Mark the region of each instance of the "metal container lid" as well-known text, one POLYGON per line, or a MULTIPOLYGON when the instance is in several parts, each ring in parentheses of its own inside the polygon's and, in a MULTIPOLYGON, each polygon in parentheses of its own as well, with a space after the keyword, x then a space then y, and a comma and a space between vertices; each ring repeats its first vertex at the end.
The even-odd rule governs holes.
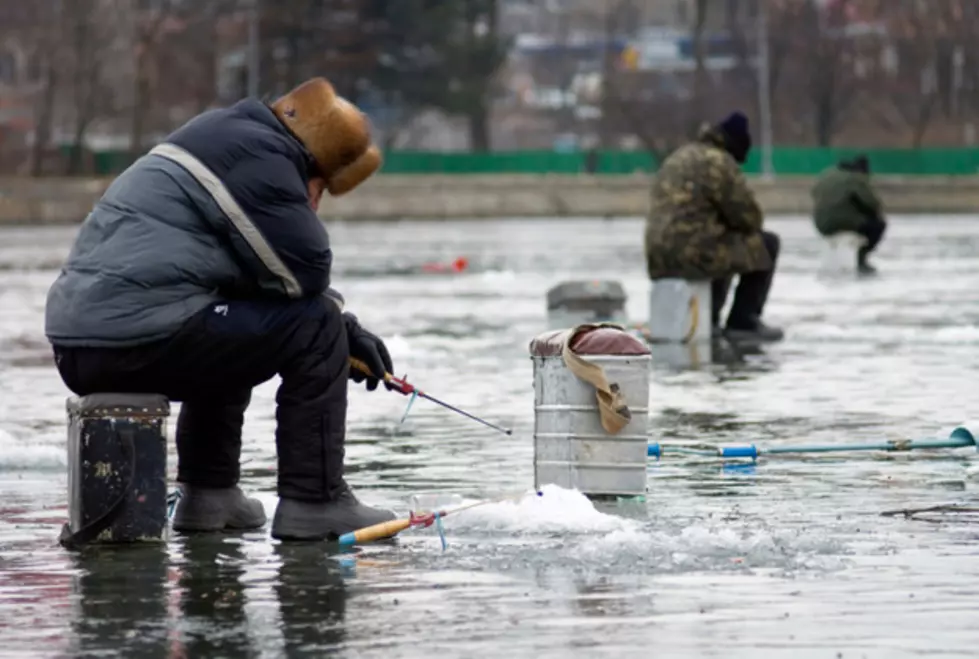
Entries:
MULTIPOLYGON (((579 332, 574 337, 571 348, 577 355, 636 356, 650 355, 649 347, 642 341, 627 331, 612 327, 598 327, 579 332)), ((542 333, 532 340, 529 347, 531 356, 536 357, 560 356, 566 342, 574 330, 556 330, 542 333)))
POLYGON ((627 299, 625 291, 620 282, 612 280, 563 281, 547 291, 547 303, 548 309, 560 308, 577 302, 590 301, 612 302, 624 305, 627 299))
POLYGON ((67 399, 66 408, 69 415, 89 418, 118 416, 123 417, 165 417, 170 415, 170 408, 169 401, 165 396, 158 394, 106 393, 96 393, 79 397, 75 396, 67 399))

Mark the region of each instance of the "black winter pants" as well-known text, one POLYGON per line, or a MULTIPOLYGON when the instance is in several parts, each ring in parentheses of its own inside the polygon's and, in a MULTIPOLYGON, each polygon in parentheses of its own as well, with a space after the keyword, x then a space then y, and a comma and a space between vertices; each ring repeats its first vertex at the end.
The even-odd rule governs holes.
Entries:
POLYGON ((324 297, 290 301, 233 301, 212 305, 189 320, 173 338, 133 348, 54 348, 57 366, 66 386, 80 396, 96 392, 159 393, 183 404, 177 423, 178 482, 207 487, 231 487, 239 481, 242 426, 253 388, 278 374, 283 378, 276 397, 276 443, 278 458, 278 496, 309 501, 329 501, 342 488, 348 377, 348 348, 345 328, 339 307, 324 297))
MULTIPOLYGON (((740 275, 731 309, 728 316, 727 327, 733 329, 755 329, 757 321, 761 318, 772 284, 780 248, 780 238, 770 231, 762 231, 762 238, 771 258, 772 266, 767 270, 744 273, 740 275)), ((720 326, 720 318, 733 277, 727 277, 712 280, 712 322, 714 327, 720 326)))
POLYGON ((857 232, 867 238, 868 242, 865 246, 861 247, 858 252, 858 264, 862 265, 866 262, 867 256, 878 246, 882 239, 886 229, 886 221, 879 217, 867 218, 857 232))

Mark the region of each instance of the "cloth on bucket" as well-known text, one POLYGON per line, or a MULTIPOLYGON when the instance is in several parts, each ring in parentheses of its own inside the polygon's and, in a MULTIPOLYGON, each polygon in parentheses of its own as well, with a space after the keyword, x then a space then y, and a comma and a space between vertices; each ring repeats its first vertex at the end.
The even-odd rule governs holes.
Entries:
POLYGON ((631 413, 617 383, 609 383, 603 367, 583 359, 581 355, 649 355, 649 348, 619 325, 608 323, 594 324, 582 324, 570 329, 547 332, 537 336, 530 342, 530 351, 533 356, 561 356, 569 369, 577 378, 595 387, 603 427, 609 434, 618 434, 631 420, 631 413))

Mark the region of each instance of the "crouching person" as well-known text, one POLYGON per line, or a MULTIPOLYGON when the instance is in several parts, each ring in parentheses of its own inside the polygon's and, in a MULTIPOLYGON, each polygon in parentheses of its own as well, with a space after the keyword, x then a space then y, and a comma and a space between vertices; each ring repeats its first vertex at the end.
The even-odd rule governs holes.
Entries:
POLYGON ((818 232, 826 237, 845 232, 854 232, 867 239, 857 252, 857 269, 862 274, 876 274, 876 269, 866 261, 869 255, 881 242, 887 226, 882 211, 882 205, 870 182, 870 166, 866 156, 860 155, 850 161, 844 160, 821 175, 811 191, 814 206, 813 221, 818 232))
POLYGON ((279 539, 321 539, 394 518, 394 514, 361 504, 344 481, 344 448, 348 377, 374 390, 393 365, 382 340, 363 328, 330 285, 332 254, 327 233, 316 214, 323 192, 340 196, 361 184, 379 168, 382 158, 371 142, 366 118, 320 77, 304 83, 270 105, 250 98, 228 108, 208 111, 186 123, 131 166, 111 184, 82 225, 65 264, 48 293, 45 328, 63 381, 78 396, 98 392, 159 393, 182 403, 176 431, 179 479, 183 493, 175 514, 174 528, 185 532, 261 528, 267 521, 261 502, 246 497, 238 487, 243 419, 253 387, 281 375, 275 403, 279 498, 271 533, 279 539), (349 369, 349 356, 364 360, 373 370, 369 377, 349 369))
POLYGON ((763 229, 762 212, 739 167, 746 159, 751 147, 747 118, 742 113, 734 113, 718 125, 703 128, 697 140, 678 149, 665 159, 653 180, 650 209, 645 228, 645 250, 649 279, 674 278, 712 281, 712 324, 715 334, 721 333, 721 315, 733 276, 739 275, 739 282, 723 333, 730 337, 757 340, 780 340, 784 334, 781 330, 764 324, 761 319, 772 283, 780 245, 779 236, 763 229))

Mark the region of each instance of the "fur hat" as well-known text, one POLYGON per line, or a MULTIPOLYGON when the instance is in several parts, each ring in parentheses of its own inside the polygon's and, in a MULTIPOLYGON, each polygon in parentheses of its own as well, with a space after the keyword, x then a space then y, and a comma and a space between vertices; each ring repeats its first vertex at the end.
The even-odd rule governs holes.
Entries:
POLYGON ((271 108, 279 119, 304 145, 314 158, 322 176, 327 180, 327 189, 332 196, 340 196, 354 189, 377 171, 382 163, 381 153, 372 143, 367 119, 352 103, 337 95, 332 85, 325 78, 317 77, 306 81, 272 103, 271 108))
POLYGON ((717 129, 724 135, 726 148, 738 163, 744 163, 751 148, 752 142, 749 130, 748 118, 742 113, 737 111, 727 116, 724 120, 717 125, 717 129))

